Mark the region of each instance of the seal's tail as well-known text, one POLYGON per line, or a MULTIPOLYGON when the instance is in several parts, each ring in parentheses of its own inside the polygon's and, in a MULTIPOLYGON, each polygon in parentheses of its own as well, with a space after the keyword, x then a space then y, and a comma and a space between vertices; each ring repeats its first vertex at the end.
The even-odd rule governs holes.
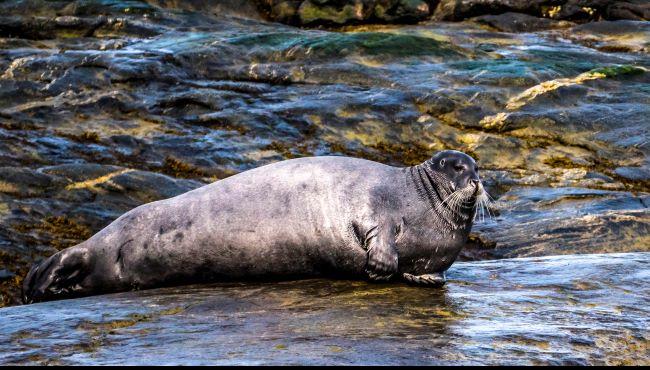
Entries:
POLYGON ((42 301, 66 298, 76 295, 82 289, 81 282, 87 275, 89 270, 87 254, 84 250, 74 247, 56 253, 39 264, 34 265, 26 276, 23 283, 22 290, 22 297, 23 303, 27 304, 42 301))

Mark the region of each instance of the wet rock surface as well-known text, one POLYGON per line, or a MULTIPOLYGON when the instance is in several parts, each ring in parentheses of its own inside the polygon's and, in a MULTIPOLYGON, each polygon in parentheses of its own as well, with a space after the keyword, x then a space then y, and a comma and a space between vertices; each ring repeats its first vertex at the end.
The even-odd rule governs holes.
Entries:
POLYGON ((650 242, 650 215, 647 210, 650 203, 650 195, 582 188, 561 187, 553 188, 526 187, 512 189, 501 196, 498 202, 500 214, 494 222, 479 223, 473 230, 476 235, 462 254, 468 259, 485 259, 587 253, 607 253, 623 251, 646 251, 650 242))
POLYGON ((319 280, 256 284, 225 284, 134 292, 0 309, 0 364, 223 364, 345 364, 586 365, 648 365, 649 313, 647 301, 650 278, 647 267, 650 253, 623 254, 566 256, 460 263, 454 264, 448 274, 450 281, 443 289, 426 289, 395 284, 369 284, 364 282, 319 280))
POLYGON ((569 28, 576 25, 575 23, 567 21, 560 21, 551 19, 532 16, 527 14, 511 12, 508 12, 496 15, 484 15, 470 19, 478 23, 486 25, 498 31, 509 32, 533 32, 554 29, 569 28))
POLYGON ((88 237, 131 208, 157 199, 170 197, 226 176, 279 160, 308 155, 352 155, 399 166, 417 164, 439 149, 461 149, 478 159, 484 181, 497 201, 494 219, 478 223, 464 259, 476 259, 575 253, 649 251, 648 230, 650 79, 648 49, 648 21, 610 21, 536 28, 522 34, 518 24, 508 28, 503 17, 455 23, 424 21, 413 25, 355 26, 330 31, 298 28, 264 20, 253 8, 226 1, 217 2, 187 1, 4 1, 0 3, 0 266, 0 305, 18 304, 19 283, 32 263, 88 237))

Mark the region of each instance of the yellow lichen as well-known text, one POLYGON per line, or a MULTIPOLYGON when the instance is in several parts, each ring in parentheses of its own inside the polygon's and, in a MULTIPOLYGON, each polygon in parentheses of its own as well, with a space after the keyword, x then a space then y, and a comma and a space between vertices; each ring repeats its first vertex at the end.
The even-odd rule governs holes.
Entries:
POLYGON ((509 115, 509 113, 501 112, 499 114, 484 117, 479 123, 483 128, 488 129, 498 129, 502 128, 505 124, 505 122, 509 115))
POLYGON ((343 8, 339 10, 333 7, 327 6, 323 7, 319 7, 308 2, 304 2, 299 9, 299 14, 302 21, 304 24, 323 20, 341 24, 350 19, 363 19, 363 4, 360 3, 352 5, 350 4, 343 6, 343 8))
POLYGON ((291 73, 292 81, 295 82, 300 82, 305 80, 305 72, 303 68, 299 67, 300 68, 293 68, 291 69, 291 73))
POLYGON ((188 178, 207 177, 208 175, 206 172, 195 166, 170 156, 167 156, 163 162, 162 171, 168 175, 179 178, 188 178))
POLYGON ((588 7, 581 7, 583 8, 581 9, 590 15, 594 15, 595 11, 595 9, 588 7))
POLYGON ((545 15, 551 18, 553 18, 557 15, 558 15, 561 10, 561 6, 553 6, 548 9, 545 15))
POLYGON ((88 180, 73 183, 66 186, 66 190, 85 189, 91 188, 100 184, 105 183, 109 181, 113 178, 120 175, 130 172, 135 171, 132 169, 125 169, 123 170, 116 171, 100 177, 88 180))
POLYGON ((460 136, 458 138, 461 143, 466 144, 471 146, 477 144, 481 138, 481 135, 472 133, 468 133, 460 136))
POLYGON ((307 118, 314 124, 320 126, 322 125, 322 119, 320 116, 316 115, 308 115, 307 118))
POLYGON ((589 71, 581 74, 573 78, 564 78, 553 80, 543 82, 526 90, 520 94, 510 99, 506 105, 506 109, 513 110, 518 109, 525 105, 528 102, 534 99, 538 96, 557 89, 561 87, 575 85, 584 83, 586 81, 605 78, 607 75, 600 72, 589 71))
POLYGON ((89 238, 94 233, 89 227, 65 216, 60 216, 51 216, 46 218, 37 224, 19 224, 12 227, 17 231, 21 233, 26 233, 34 231, 48 235, 52 238, 50 244, 59 251, 79 242, 89 238))
POLYGON ((184 311, 184 308, 179 306, 180 307, 175 307, 165 310, 158 312, 158 314, 162 316, 173 315, 180 313, 184 311))
POLYGON ((359 112, 343 108, 340 108, 336 110, 335 113, 338 117, 345 118, 351 118, 355 117, 359 115, 359 112))
POLYGON ((384 66, 384 63, 377 59, 360 56, 356 58, 356 62, 361 65, 372 68, 378 68, 384 66))
POLYGON ((10 208, 8 204, 6 203, 0 203, 0 216, 2 216, 6 215, 10 212, 10 208))
POLYGON ((513 110, 518 109, 537 97, 538 96, 556 90, 561 87, 581 84, 587 81, 607 78, 611 78, 624 75, 644 74, 648 69, 639 66, 623 65, 615 65, 595 69, 585 72, 573 78, 562 78, 543 82, 526 90, 520 94, 510 99, 506 105, 506 109, 513 110))
POLYGON ((18 193, 19 190, 18 187, 13 184, 2 181, 0 181, 0 192, 4 193, 8 193, 10 194, 14 193, 18 193))

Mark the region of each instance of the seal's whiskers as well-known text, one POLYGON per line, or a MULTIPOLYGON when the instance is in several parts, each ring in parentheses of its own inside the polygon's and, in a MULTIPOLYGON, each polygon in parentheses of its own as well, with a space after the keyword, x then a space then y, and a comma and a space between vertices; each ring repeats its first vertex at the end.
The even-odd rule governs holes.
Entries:
POLYGON ((474 220, 483 222, 486 218, 486 213, 488 219, 493 220, 494 216, 491 210, 491 206, 495 203, 491 196, 482 187, 480 194, 477 196, 475 204, 475 213, 474 220))

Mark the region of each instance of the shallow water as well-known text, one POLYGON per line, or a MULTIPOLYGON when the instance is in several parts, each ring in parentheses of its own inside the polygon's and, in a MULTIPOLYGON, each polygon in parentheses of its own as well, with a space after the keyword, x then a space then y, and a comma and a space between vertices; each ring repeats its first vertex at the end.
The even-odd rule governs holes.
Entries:
POLYGON ((254 283, 171 288, 52 302, 0 309, 0 364, 192 364, 471 364, 506 365, 517 364, 590 365, 649 364, 647 355, 650 319, 647 301, 650 278, 648 271, 649 253, 619 254, 528 258, 455 264, 449 272, 449 283, 442 289, 429 289, 397 284, 374 284, 352 281, 311 280, 262 284, 254 283))

